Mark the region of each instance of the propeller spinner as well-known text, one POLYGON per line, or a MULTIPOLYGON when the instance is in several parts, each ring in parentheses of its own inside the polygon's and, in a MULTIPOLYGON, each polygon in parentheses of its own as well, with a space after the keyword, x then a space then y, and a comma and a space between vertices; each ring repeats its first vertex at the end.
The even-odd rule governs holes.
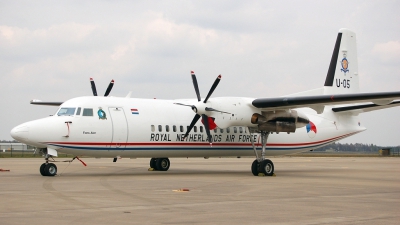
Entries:
MULTIPOLYGON (((97 92, 95 83, 93 79, 94 78, 90 78, 90 80, 92 91, 94 96, 97 96, 97 92)), ((106 97, 108 96, 112 89, 114 84, 114 80, 111 80, 110 84, 108 86, 104 95, 106 97)))
MULTIPOLYGON (((196 114, 193 119, 189 126, 187 131, 184 136, 186 139, 188 135, 194 126, 201 117, 202 121, 205 127, 205 128, 210 145, 212 145, 212 137, 210 131, 210 125, 209 118, 205 113, 208 111, 214 111, 224 113, 230 113, 221 111, 209 107, 205 107, 207 102, 218 85, 221 79, 221 75, 219 75, 214 82, 206 97, 202 103, 198 104, 198 106, 194 105, 188 105, 180 103, 175 103, 175 104, 184 106, 188 106, 192 108, 192 109, 196 114)), ((194 71, 191 71, 191 75, 198 102, 201 102, 201 99, 197 81, 194 71)))

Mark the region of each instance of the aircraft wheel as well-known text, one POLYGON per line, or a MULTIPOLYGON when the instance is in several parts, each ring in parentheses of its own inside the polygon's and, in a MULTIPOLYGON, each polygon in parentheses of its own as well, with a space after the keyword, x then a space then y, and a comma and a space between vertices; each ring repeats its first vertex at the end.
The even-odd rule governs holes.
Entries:
POLYGON ((150 168, 156 169, 156 160, 158 159, 154 158, 151 158, 150 161, 150 168))
POLYGON ((40 167, 40 174, 43 176, 47 176, 46 172, 45 174, 45 169, 46 163, 43 163, 40 167))
POLYGON ((259 171, 259 167, 260 165, 257 159, 253 161, 251 168, 252 173, 254 176, 258 176, 259 171))
POLYGON ((57 168, 55 164, 51 163, 50 163, 46 165, 44 169, 45 174, 48 176, 55 176, 57 173, 57 168))
POLYGON ((156 170, 162 171, 166 171, 168 170, 170 166, 170 162, 168 158, 157 158, 156 163, 156 170))
POLYGON ((267 159, 263 161, 260 164, 260 172, 265 174, 267 176, 272 176, 274 173, 274 166, 271 160, 267 159))

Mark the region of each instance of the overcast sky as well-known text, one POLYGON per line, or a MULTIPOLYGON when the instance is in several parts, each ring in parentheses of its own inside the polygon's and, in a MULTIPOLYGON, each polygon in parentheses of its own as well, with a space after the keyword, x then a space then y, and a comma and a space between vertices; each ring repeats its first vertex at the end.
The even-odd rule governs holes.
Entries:
MULTIPOLYGON (((190 76, 190 70, 195 70, 201 93, 205 95, 218 74, 222 74, 222 81, 212 96, 273 97, 323 87, 338 30, 342 28, 349 28, 357 33, 360 86, 362 92, 399 91, 400 83, 400 1, 207 1, 8 1, 0 0, 0 140, 11 140, 9 133, 14 126, 27 121, 44 117, 54 113, 57 107, 35 106, 29 104, 30 99, 40 99, 46 101, 63 101, 79 96, 92 95, 89 78, 95 78, 98 93, 103 94, 111 78, 116 80, 111 96, 125 96, 132 90, 132 97, 172 99, 181 98, 196 98, 190 76)), ((342 143, 363 143, 383 145, 400 145, 400 107, 363 114, 359 122, 369 130, 346 139, 342 143)))

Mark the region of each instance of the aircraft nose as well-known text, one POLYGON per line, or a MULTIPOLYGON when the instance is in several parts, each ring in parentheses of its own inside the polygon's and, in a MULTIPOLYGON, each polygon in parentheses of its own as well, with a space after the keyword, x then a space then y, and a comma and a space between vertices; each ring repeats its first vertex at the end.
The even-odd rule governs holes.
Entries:
POLYGON ((14 139, 19 141, 22 142, 28 140, 29 132, 29 127, 27 125, 23 124, 18 126, 17 126, 12 129, 10 133, 10 134, 14 139))

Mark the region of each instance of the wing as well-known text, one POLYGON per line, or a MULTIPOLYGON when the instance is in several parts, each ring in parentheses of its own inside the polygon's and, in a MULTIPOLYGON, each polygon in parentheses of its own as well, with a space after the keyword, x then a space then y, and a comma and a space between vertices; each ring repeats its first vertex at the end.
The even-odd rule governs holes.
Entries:
POLYGON ((59 106, 64 102, 44 102, 40 100, 32 100, 31 99, 30 104, 36 105, 40 105, 53 106, 59 106))
POLYGON ((253 100, 252 104, 254 107, 264 109, 270 111, 274 110, 289 109, 303 107, 309 107, 315 109, 318 113, 322 113, 323 109, 327 105, 352 104, 357 103, 370 102, 371 104, 360 105, 361 108, 348 108, 351 107, 357 107, 355 106, 347 106, 337 107, 336 110, 347 111, 345 110, 364 109, 371 108, 369 111, 380 109, 379 107, 383 108, 387 108, 387 105, 391 104, 397 107, 398 101, 392 102, 395 100, 400 98, 400 92, 380 92, 378 93, 364 93, 344 94, 328 95, 306 96, 285 97, 271 98, 260 98, 253 100), (376 109, 372 109, 375 107, 377 107, 376 109))

